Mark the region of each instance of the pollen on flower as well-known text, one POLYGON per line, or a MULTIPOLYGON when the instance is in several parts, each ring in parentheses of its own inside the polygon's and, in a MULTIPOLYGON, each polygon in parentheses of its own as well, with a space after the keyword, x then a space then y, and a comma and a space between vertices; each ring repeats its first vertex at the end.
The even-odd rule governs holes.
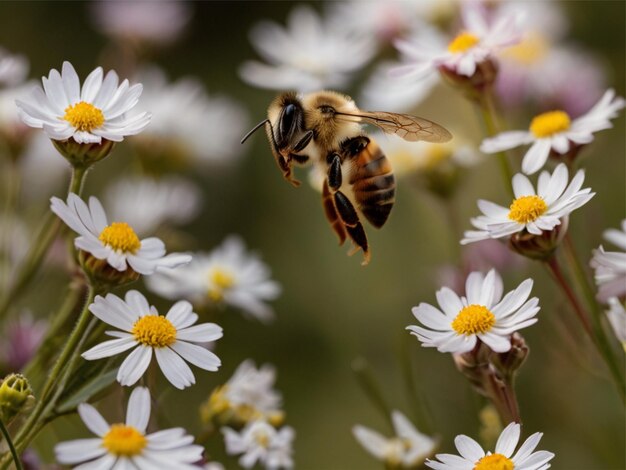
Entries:
POLYGON ((495 324, 496 320, 494 314, 484 306, 475 304, 472 304, 462 309, 451 323, 452 329, 460 335, 467 335, 467 336, 490 331, 495 324))
POLYGON ((384 451, 384 460, 390 467, 394 468, 399 467, 403 460, 403 455, 411 449, 411 442, 407 439, 399 438, 395 438, 387 441, 384 451))
POLYGON ((135 322, 131 331, 136 341, 144 345, 152 347, 160 348, 169 346, 175 342, 177 330, 167 318, 159 315, 145 315, 135 322))
POLYGON ((209 276, 210 284, 208 291, 208 295, 211 300, 215 302, 219 302, 223 300, 224 296, 224 291, 234 286, 235 280, 232 274, 220 268, 215 268, 209 276))
POLYGON ((524 196, 515 199, 510 206, 510 211, 508 215, 508 218, 519 223, 525 224, 534 221, 546 212, 548 208, 545 202, 541 197, 534 195, 524 196))
POLYGON ((270 442, 270 437, 268 433, 263 429, 257 429, 254 434, 254 438, 258 444, 262 447, 266 448, 269 446, 270 442))
POLYGON ((135 253, 141 246, 141 242, 131 226, 124 222, 114 222, 103 229, 99 236, 99 240, 104 244, 116 250, 124 252, 135 253))
POLYGON ((117 456, 126 457, 130 457, 140 455, 147 444, 146 437, 134 427, 121 424, 113 424, 107 434, 103 437, 102 446, 110 453, 117 456))
POLYGON ((468 32, 464 31, 459 34, 449 43, 448 47, 448 51, 452 53, 462 53, 466 51, 474 46, 479 42, 479 38, 472 34, 468 32))
POLYGON ((571 121, 569 115, 563 111, 555 110, 538 115, 531 120, 530 130, 536 138, 548 137, 560 132, 567 131, 570 127, 571 121))
POLYGON ((101 110, 93 105, 84 101, 80 101, 74 105, 70 105, 65 109, 65 113, 63 119, 68 122, 79 131, 84 131, 89 132, 103 125, 105 119, 101 110))
POLYGON ((479 460, 473 468, 473 470, 513 470, 514 466, 513 462, 508 458, 501 454, 496 453, 494 454, 486 455, 479 460))

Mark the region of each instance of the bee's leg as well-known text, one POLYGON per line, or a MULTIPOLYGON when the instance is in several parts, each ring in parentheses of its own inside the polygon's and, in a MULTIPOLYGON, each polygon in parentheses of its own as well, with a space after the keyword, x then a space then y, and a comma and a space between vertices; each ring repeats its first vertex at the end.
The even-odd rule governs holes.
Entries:
POLYGON ((334 194, 334 201, 339 215, 347 227, 355 227, 359 222, 359 218, 357 213, 354 207, 348 198, 340 191, 336 191, 334 194))
POLYGON ((305 149, 313 137, 314 135, 313 131, 309 130, 310 131, 305 132, 304 136, 298 141, 294 147, 294 152, 299 152, 305 149))
POLYGON ((341 245, 345 242, 346 236, 346 229, 343 222, 337 213, 333 196, 330 191, 327 182, 324 182, 323 189, 323 200, 322 198, 325 214, 331 226, 339 238, 339 244, 341 245))
POLYGON ((339 155, 335 153, 336 154, 330 154, 326 159, 331 161, 329 163, 328 176, 328 183, 331 189, 335 191, 339 190, 342 184, 341 160, 339 155))

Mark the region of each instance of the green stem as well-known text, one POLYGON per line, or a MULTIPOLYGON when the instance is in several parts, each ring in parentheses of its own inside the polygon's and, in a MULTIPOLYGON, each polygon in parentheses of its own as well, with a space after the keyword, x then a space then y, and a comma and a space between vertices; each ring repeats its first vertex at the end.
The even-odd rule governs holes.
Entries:
MULTIPOLYGON (((31 249, 21 267, 17 276, 16 282, 10 287, 0 301, 0 321, 5 317, 10 307, 24 292, 36 274, 50 246, 58 234, 62 226, 61 220, 54 215, 50 210, 45 217, 40 231, 31 249)), ((88 168, 80 167, 74 167, 68 193, 81 194, 83 184, 88 168)))
POLYGON ((11 455, 14 463, 17 469, 18 470, 24 470, 20 459, 9 433, 2 420, 0 418, 0 431, 3 435, 5 439, 10 450, 11 455))
POLYGON ((410 345, 412 345, 411 336, 404 333, 401 342, 401 364, 406 391, 409 399, 409 403, 412 409, 412 414, 419 429, 426 434, 432 434, 433 429, 432 422, 432 417, 430 416, 424 395, 422 391, 416 384, 416 377, 415 377, 410 345))
POLYGON ((90 285, 84 307, 74 328, 52 370, 49 375, 47 380, 40 395, 36 406, 16 436, 16 440, 20 446, 24 444, 24 439, 30 432, 42 415, 42 413, 48 404, 48 400, 49 396, 60 377, 60 375, 78 348, 81 341, 85 335, 91 316, 88 306, 91 305, 95 296, 95 291, 94 287, 90 285))
POLYGON ((379 409, 387 421, 392 424, 391 419, 391 409, 384 397, 382 393, 378 382, 374 376, 366 359, 359 357, 353 361, 352 366, 353 371, 355 374, 358 382, 364 392, 374 405, 375 407, 379 409))
MULTIPOLYGON (((498 124, 498 114, 494 102, 493 95, 490 90, 486 90, 481 96, 480 105, 481 112, 486 128, 488 136, 492 137, 496 135, 500 132, 500 127, 498 124)), ((512 184, 513 173, 505 151, 501 151, 495 154, 498 159, 501 173, 504 180, 506 188, 510 195, 514 196, 512 184)))

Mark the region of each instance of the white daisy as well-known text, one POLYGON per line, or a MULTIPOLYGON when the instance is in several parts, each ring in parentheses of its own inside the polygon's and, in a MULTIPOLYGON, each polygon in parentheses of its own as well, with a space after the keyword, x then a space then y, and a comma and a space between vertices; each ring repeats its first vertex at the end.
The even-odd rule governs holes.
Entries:
POLYGON ((149 128, 130 141, 141 149, 140 156, 155 159, 162 153, 165 158, 174 159, 178 165, 189 161, 202 165, 220 164, 227 165, 235 163, 242 154, 241 138, 249 127, 248 112, 237 102, 228 96, 220 95, 209 95, 202 84, 195 78, 182 78, 174 82, 169 82, 164 72, 155 65, 142 70, 137 77, 144 87, 141 102, 129 115, 146 111, 152 112, 152 118, 149 128))
POLYGON ((309 6, 297 6, 291 12, 288 18, 286 28, 268 21, 257 24, 250 33, 251 44, 268 64, 252 61, 245 62, 240 69, 240 75, 245 82, 257 87, 281 90, 290 89, 305 92, 328 88, 342 89, 347 86, 350 76, 365 66, 376 52, 375 38, 370 34, 355 34, 341 25, 337 25, 322 18, 309 6))
POLYGON ((0 86, 14 86, 19 84, 25 80, 28 74, 29 68, 29 61, 25 56, 17 54, 12 54, 3 48, 0 47, 0 86))
POLYGON ((114 142, 122 141, 125 136, 138 134, 150 123, 150 113, 143 113, 128 119, 125 114, 136 105, 142 92, 142 84, 129 85, 128 79, 118 85, 118 75, 113 71, 109 71, 103 80, 103 70, 100 66, 90 73, 81 88, 78 76, 73 66, 67 60, 63 65, 61 74, 55 69, 51 70, 48 77, 42 77, 43 87, 36 86, 27 99, 16 101, 21 119, 28 125, 35 128, 43 128, 46 134, 53 140, 64 141, 71 138, 79 144, 101 143, 103 139, 114 142))
POLYGON ((130 178, 121 178, 106 189, 106 201, 113 219, 127 221, 139 235, 151 234, 163 224, 170 224, 181 225, 191 221, 200 209, 201 191, 190 181, 175 177, 167 177, 160 179, 138 176, 130 178))
POLYGON ((167 379, 178 389, 183 389, 195 383, 195 376, 185 361, 205 370, 216 371, 221 364, 220 359, 212 352, 203 347, 192 343, 205 343, 215 341, 223 336, 221 327, 213 323, 206 323, 193 326, 198 319, 198 315, 193 312, 191 304, 185 301, 179 301, 172 306, 166 316, 160 316, 154 307, 150 306, 144 296, 136 290, 126 292, 125 301, 111 293, 104 297, 96 296, 94 303, 90 305, 89 310, 102 321, 117 328, 122 331, 110 331, 106 333, 116 338, 102 343, 83 353, 82 357, 88 360, 94 360, 116 355, 134 348, 118 369, 117 379, 119 383, 126 386, 132 386, 141 378, 151 362, 153 351, 161 370, 167 379))
POLYGON ((513 454, 520 438, 520 424, 511 422, 501 433, 496 444, 495 453, 485 452, 476 441, 464 435, 460 435, 455 438, 455 445, 460 455, 446 454, 436 454, 437 461, 427 460, 426 465, 436 470, 488 470, 492 469, 529 470, 546 470, 551 466, 548 462, 554 458, 554 454, 547 451, 534 451, 538 444, 543 434, 538 432, 528 437, 514 455, 513 454))
POLYGON ((515 198, 508 209, 485 200, 478 200, 478 207, 485 214, 470 220, 472 224, 478 231, 466 231, 460 244, 465 244, 489 238, 503 238, 525 230, 529 233, 535 235, 541 235, 543 231, 551 231, 561 224, 561 220, 573 211, 587 203, 595 194, 591 192, 590 188, 581 189, 584 179, 584 170, 579 170, 568 186, 568 171, 565 164, 559 164, 551 175, 545 170, 539 175, 536 192, 528 177, 521 174, 516 174, 512 181, 515 198))
POLYGON ((245 468, 251 468, 258 462, 269 470, 284 468, 293 468, 292 453, 292 442, 295 436, 293 428, 285 426, 278 430, 263 420, 257 420, 249 423, 239 432, 227 427, 221 429, 225 439, 226 450, 229 455, 243 454, 239 460, 239 464, 245 468))
POLYGON ((354 426, 352 430, 354 436, 369 453, 386 464, 390 468, 397 468, 401 466, 405 468, 413 468, 423 463, 425 459, 433 454, 438 444, 437 441, 419 432, 403 414, 394 410, 391 416, 396 435, 391 438, 387 438, 375 431, 360 425, 354 426))
POLYGON ((623 303, 617 297, 612 297, 607 300, 610 308, 606 313, 612 328, 618 340, 619 340, 626 351, 626 310, 623 303))
POLYGON ((436 294, 440 310, 429 304, 423 303, 412 309, 413 316, 427 328, 412 325, 407 327, 422 343, 422 347, 436 347, 440 352, 463 353, 471 351, 479 339, 497 353, 508 352, 511 347, 511 334, 537 322, 536 315, 540 308, 536 296, 528 300, 533 284, 532 279, 527 279, 503 298, 503 287, 502 280, 498 273, 492 268, 485 277, 481 272, 472 272, 467 278, 465 288, 465 296, 459 296, 449 288, 443 287, 436 294))
POLYGON ((159 295, 169 299, 185 298, 197 305, 227 305, 240 309, 245 313, 264 321, 272 320, 275 312, 264 302, 274 300, 279 296, 281 289, 279 284, 271 279, 271 273, 268 267, 254 254, 246 252, 246 248, 240 237, 231 235, 218 247, 209 253, 194 253, 192 262, 184 268, 160 273, 146 280, 148 288, 159 295))
POLYGON ((433 40, 432 35, 425 38, 418 36, 414 41, 398 40, 394 43, 398 49, 406 58, 406 64, 396 69, 395 74, 411 76, 415 79, 422 79, 442 68, 448 72, 467 77, 472 77, 480 64, 493 57, 495 53, 503 48, 519 42, 521 35, 518 25, 519 21, 519 15, 515 13, 507 13, 488 20, 486 12, 475 2, 466 2, 462 4, 463 22, 463 27, 460 33, 447 45, 439 40, 433 40))
POLYGON ((78 412, 86 427, 98 437, 64 442, 55 446, 55 454, 59 463, 74 466, 81 470, 120 470, 125 469, 148 470, 162 469, 193 470, 199 468, 193 464, 202 460, 203 446, 193 445, 194 437, 187 434, 183 428, 173 428, 146 434, 151 412, 151 398, 147 388, 137 386, 131 394, 128 403, 125 422, 110 425, 94 407, 85 403, 78 406, 78 412))
POLYGON ((484 153, 494 153, 514 148, 522 145, 533 144, 524 156, 522 163, 522 171, 527 174, 534 173, 543 167, 552 151, 562 155, 567 153, 573 148, 592 142, 594 138, 593 133, 613 127, 610 120, 617 117, 618 111, 626 106, 626 102, 623 98, 615 96, 615 91, 609 88, 595 106, 584 115, 572 120, 568 114, 561 110, 550 111, 534 117, 530 125, 529 131, 508 131, 484 140, 480 148, 484 153))
POLYGON ((623 251, 606 251, 602 245, 593 252, 593 257, 591 261, 591 265, 595 270, 595 280, 599 288, 597 296, 600 301, 605 302, 611 297, 626 298, 626 218, 621 223, 622 230, 610 229, 605 231, 603 235, 606 240, 619 247, 623 251))
POLYGON ((98 199, 92 196, 89 200, 89 206, 74 193, 70 193, 66 204, 60 199, 55 197, 51 198, 51 210, 56 214, 73 230, 80 235, 74 242, 76 248, 84 251, 101 260, 106 260, 109 265, 119 271, 124 271, 129 267, 137 273, 147 275, 153 274, 163 268, 172 268, 189 263, 191 259, 191 255, 174 253, 165 256, 165 247, 162 241, 157 238, 152 237, 140 240, 131 226, 124 222, 113 222, 109 224, 103 208, 98 199))

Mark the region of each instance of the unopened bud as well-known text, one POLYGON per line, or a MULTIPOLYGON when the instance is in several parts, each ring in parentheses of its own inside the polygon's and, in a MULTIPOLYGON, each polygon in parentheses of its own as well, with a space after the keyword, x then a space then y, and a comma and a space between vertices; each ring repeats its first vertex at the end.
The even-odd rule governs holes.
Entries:
POLYGON ((462 75, 456 72, 453 68, 449 68, 445 66, 440 66, 439 71, 441 75, 447 82, 456 87, 461 89, 467 98, 475 101, 480 100, 485 93, 494 83, 498 72, 498 65, 493 59, 486 59, 476 65, 476 69, 473 75, 469 76, 462 75))
POLYGON ((79 253, 79 261, 86 275, 97 285, 104 286, 109 288, 122 286, 133 282, 139 279, 140 275, 129 266, 124 271, 120 271, 109 264, 106 259, 102 260, 95 257, 91 254, 81 250, 79 253))
POLYGON ((514 251, 526 257, 537 260, 545 261, 552 257, 554 252, 561 242, 567 232, 570 217, 566 216, 561 219, 561 224, 556 226, 553 230, 547 231, 544 230, 540 235, 535 235, 524 231, 513 234, 509 240, 509 247, 514 251))
POLYGON ((62 141, 52 139, 52 143, 62 156, 68 160, 73 167, 87 168, 93 164, 103 159, 108 156, 116 143, 103 138, 100 143, 78 143, 72 138, 62 141))
POLYGON ((0 386, 0 417, 4 423, 10 422, 17 414, 28 406, 29 402, 33 402, 32 390, 28 381, 23 375, 12 373, 5 377, 0 386))
POLYGON ((503 376, 510 376, 516 372, 521 367, 529 353, 529 349, 523 337, 519 333, 515 332, 511 338, 511 348, 508 352, 496 354, 493 355, 492 361, 495 366, 503 376))

